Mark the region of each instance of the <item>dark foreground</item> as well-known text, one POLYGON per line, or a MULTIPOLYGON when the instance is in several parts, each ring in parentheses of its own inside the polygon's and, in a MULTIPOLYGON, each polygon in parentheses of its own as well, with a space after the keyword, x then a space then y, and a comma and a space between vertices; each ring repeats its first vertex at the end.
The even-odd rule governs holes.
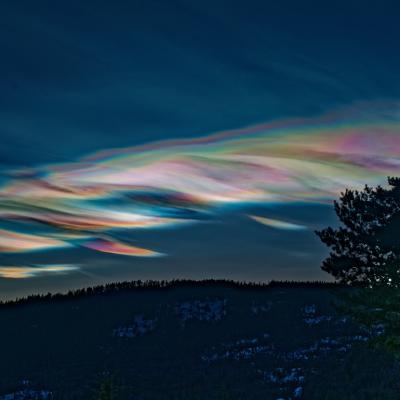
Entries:
POLYGON ((240 287, 224 282, 195 283, 188 282, 164 288, 112 288, 101 293, 79 293, 75 296, 37 299, 17 304, 1 305, 0 310, 0 399, 113 399, 140 400, 251 399, 364 400, 388 400, 400 398, 399 368, 390 356, 368 347, 368 338, 379 333, 379 326, 373 331, 365 331, 334 311, 333 303, 344 289, 328 285, 308 285, 282 284, 269 287, 240 287))

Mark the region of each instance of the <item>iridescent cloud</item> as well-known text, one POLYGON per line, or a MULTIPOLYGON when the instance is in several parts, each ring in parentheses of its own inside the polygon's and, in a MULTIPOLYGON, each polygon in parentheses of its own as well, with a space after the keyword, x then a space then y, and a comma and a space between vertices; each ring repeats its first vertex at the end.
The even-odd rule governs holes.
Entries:
POLYGON ((73 271, 79 269, 79 267, 74 265, 64 264, 57 265, 46 265, 24 266, 0 266, 0 277, 8 279, 18 279, 31 278, 39 275, 55 273, 64 273, 73 271))
POLYGON ((249 217, 255 221, 272 228, 288 230, 303 230, 308 228, 304 225, 303 225, 292 223, 285 221, 274 219, 258 216, 250 215, 249 217))
MULTIPOLYGON (((216 206, 254 202, 263 203, 328 202, 346 187, 359 187, 367 183, 374 185, 385 182, 385 176, 398 174, 400 167, 400 125, 399 104, 381 104, 365 104, 318 118, 281 121, 216 134, 194 139, 164 141, 134 147, 101 151, 71 163, 43 166, 35 169, 12 172, 0 191, 0 218, 9 224, 30 226, 29 232, 23 234, 4 227, 0 231, 0 252, 19 252, 71 246, 84 246, 98 251, 135 256, 157 256, 157 252, 135 247, 112 238, 114 230, 153 228, 186 224, 206 218, 221 208, 216 206)), ((295 229, 290 223, 254 216, 258 222, 285 229, 295 229)))
POLYGON ((36 251, 69 246, 67 242, 38 234, 33 235, 31 234, 24 234, 8 230, 0 229, 0 252, 5 253, 12 253, 26 251, 36 251))
POLYGON ((102 239, 98 239, 92 240, 84 244, 85 247, 102 252, 116 254, 132 256, 137 256, 146 257, 160 255, 159 253, 149 250, 138 247, 117 242, 118 241, 101 238, 102 239))

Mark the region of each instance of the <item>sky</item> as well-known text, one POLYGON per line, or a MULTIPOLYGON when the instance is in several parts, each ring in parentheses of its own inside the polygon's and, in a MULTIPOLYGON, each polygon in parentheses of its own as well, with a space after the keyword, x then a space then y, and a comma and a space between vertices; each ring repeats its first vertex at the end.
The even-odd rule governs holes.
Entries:
POLYGON ((337 223, 331 203, 345 189, 385 183, 387 175, 396 175, 400 165, 400 56, 398 50, 400 8, 393 2, 346 1, 333 4, 294 1, 272 2, 254 0, 242 1, 44 1, 2 0, 0 12, 0 298, 13 298, 33 293, 53 292, 124 279, 220 278, 262 281, 274 279, 330 279, 319 267, 327 252, 313 231, 337 223))

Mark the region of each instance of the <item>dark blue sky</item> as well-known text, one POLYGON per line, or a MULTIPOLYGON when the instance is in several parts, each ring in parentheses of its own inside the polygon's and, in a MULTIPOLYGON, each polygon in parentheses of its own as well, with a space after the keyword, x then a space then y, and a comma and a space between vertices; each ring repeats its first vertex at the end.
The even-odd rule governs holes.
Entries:
MULTIPOLYGON (((359 102, 398 101, 400 97, 399 10, 395 2, 322 2, 214 1, 4 1, 0 5, 0 172, 6 182, 10 170, 53 163, 69 162, 97 150, 130 146, 162 139, 194 137, 264 122, 296 117, 313 117, 359 102)), ((212 223, 185 228, 131 232, 125 235, 167 253, 168 257, 145 259, 94 253, 82 249, 23 254, 2 254, 3 263, 85 263, 85 269, 73 273, 16 280, 0 278, 0 290, 6 297, 37 290, 56 290, 107 280, 126 278, 205 277, 212 276, 246 279, 294 278, 324 278, 318 267, 326 252, 310 230, 299 232, 271 229, 243 218, 243 212, 224 212, 212 223)), ((268 216, 289 217, 306 224, 322 226, 335 220, 330 206, 294 205, 289 206, 277 205, 261 212, 268 216)))
POLYGON ((161 138, 192 136, 284 117, 318 114, 335 106, 358 100, 372 100, 383 98, 398 98, 400 87, 398 76, 400 61, 398 47, 400 11, 382 2, 373 7, 366 2, 348 2, 344 5, 296 2, 236 1, 67 1, 5 1, 0 4, 0 44, 1 52, 0 77, 1 159, 3 163, 20 164, 67 160, 95 149, 129 145, 161 138))

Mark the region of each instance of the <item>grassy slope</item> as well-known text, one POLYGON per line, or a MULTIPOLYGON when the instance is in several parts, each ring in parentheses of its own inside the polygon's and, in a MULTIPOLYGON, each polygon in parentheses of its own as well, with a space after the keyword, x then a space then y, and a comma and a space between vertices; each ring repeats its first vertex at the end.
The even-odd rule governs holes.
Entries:
POLYGON ((174 288, 138 290, 50 301, 40 301, 0 308, 0 393, 8 393, 21 388, 21 379, 30 379, 32 387, 52 390, 59 399, 95 399, 95 391, 107 376, 111 376, 119 390, 118 399, 212 399, 272 399, 293 397, 294 388, 301 386, 307 399, 378 399, 383 400, 398 399, 399 385, 396 381, 399 372, 387 356, 354 343, 352 350, 345 353, 334 350, 313 352, 308 359, 288 360, 286 356, 295 350, 308 348, 324 337, 339 338, 355 335, 358 330, 350 324, 338 322, 336 317, 312 326, 305 323, 302 308, 315 303, 318 315, 333 316, 332 302, 338 289, 315 287, 232 288, 218 284, 198 287, 192 285, 174 288), (178 302, 206 298, 222 298, 227 300, 226 317, 220 322, 190 321, 183 326, 173 308, 178 302), (259 345, 275 346, 272 352, 240 360, 229 358, 208 364, 200 359, 207 352, 224 352, 226 343, 257 337, 259 345), (116 327, 130 324, 136 314, 158 319, 156 330, 140 337, 132 338, 117 338, 112 335, 116 327), (262 377, 279 368, 283 368, 283 376, 287 376, 292 368, 300 368, 305 382, 270 382, 262 377), (253 303, 267 306, 268 310, 255 315, 250 311, 253 303))

